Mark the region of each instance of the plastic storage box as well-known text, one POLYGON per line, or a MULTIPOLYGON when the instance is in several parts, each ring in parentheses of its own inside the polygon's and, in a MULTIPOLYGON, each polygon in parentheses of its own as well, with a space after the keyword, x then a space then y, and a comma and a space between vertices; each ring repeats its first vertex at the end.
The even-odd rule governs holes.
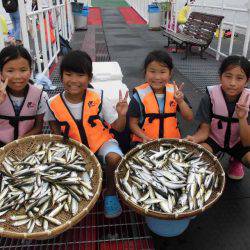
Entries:
POLYGON ((119 62, 93 62, 93 82, 98 81, 117 80, 118 80, 122 81, 123 75, 120 67, 118 63, 119 62))
POLYGON ((161 11, 159 7, 157 5, 151 4, 152 5, 148 5, 149 20, 148 27, 149 25, 149 29, 154 30, 160 30, 161 28, 161 11))

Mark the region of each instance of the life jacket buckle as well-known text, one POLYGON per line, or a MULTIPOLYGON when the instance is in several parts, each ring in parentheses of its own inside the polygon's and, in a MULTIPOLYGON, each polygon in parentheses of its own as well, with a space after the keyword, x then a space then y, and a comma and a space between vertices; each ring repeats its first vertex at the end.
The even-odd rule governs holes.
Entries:
POLYGON ((219 120, 217 125, 218 127, 218 129, 223 129, 222 121, 220 120, 219 120))

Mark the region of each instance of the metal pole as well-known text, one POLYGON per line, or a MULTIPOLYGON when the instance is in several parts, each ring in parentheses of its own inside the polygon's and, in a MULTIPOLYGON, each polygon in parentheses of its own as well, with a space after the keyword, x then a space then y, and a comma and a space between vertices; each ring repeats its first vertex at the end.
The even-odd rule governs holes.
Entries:
MULTIPOLYGON (((48 66, 47 48, 46 43, 45 33, 44 18, 42 8, 42 0, 37 0, 38 8, 39 12, 38 17, 39 15, 39 22, 40 30, 41 40, 42 50, 43 60, 44 68, 45 70, 48 66)), ((48 26, 47 28, 47 34, 49 31, 48 26)), ((48 72, 46 72, 46 75, 48 75, 48 72)))
POLYGON ((20 18, 20 27, 22 35, 22 40, 25 48, 29 51, 30 51, 29 37, 28 32, 26 19, 27 15, 26 9, 26 5, 25 5, 23 0, 18 0, 18 7, 20 18))
POLYGON ((69 6, 68 4, 69 10, 70 21, 69 19, 70 23, 71 33, 71 37, 74 32, 74 28, 75 26, 74 25, 74 21, 72 9, 72 6, 69 0, 69 6))
POLYGON ((0 24, 0 51, 3 47, 4 49, 4 39, 2 27, 0 24))
POLYGON ((233 26, 231 36, 229 50, 229 55, 233 54, 232 53, 234 40, 235 31, 236 27, 236 11, 234 11, 233 18, 233 26))
MULTIPOLYGON (((219 38, 218 43, 216 56, 216 60, 219 60, 220 56, 222 41, 223 31, 222 26, 223 28, 223 21, 222 21, 219 28, 219 38)), ((224 1, 222 0, 221 11, 222 12, 223 12, 224 6, 224 1)))
POLYGON ((67 4, 67 0, 64 0, 63 2, 62 17, 63 24, 62 29, 62 33, 64 38, 67 39, 68 39, 67 33, 66 20, 66 12, 67 4))
POLYGON ((180 8, 179 9, 179 5, 178 2, 179 4, 178 0, 176 0, 175 3, 175 7, 174 22, 174 31, 176 34, 177 30, 177 20, 180 8))
POLYGON ((249 26, 250 22, 250 0, 248 0, 248 7, 247 5, 248 11, 248 20, 247 24, 248 23, 246 32, 244 45, 243 48, 243 56, 247 57, 245 56, 247 56, 248 49, 250 38, 250 24, 249 26))
POLYGON ((219 60, 220 56, 221 45, 222 41, 223 31, 222 33, 223 20, 219 28, 219 38, 218 43, 216 56, 216 60, 219 60))

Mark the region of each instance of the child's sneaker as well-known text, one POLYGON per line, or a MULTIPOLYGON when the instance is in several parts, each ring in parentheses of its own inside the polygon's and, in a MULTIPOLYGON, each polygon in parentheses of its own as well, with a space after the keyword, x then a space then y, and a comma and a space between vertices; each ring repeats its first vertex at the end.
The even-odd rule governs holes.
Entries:
POLYGON ((106 195, 108 196, 104 196, 104 214, 106 218, 114 218, 119 216, 122 212, 122 208, 119 201, 117 196, 115 195, 106 195))
POLYGON ((234 180, 241 180, 244 176, 244 166, 241 162, 236 159, 232 157, 231 157, 229 161, 228 177, 234 180))

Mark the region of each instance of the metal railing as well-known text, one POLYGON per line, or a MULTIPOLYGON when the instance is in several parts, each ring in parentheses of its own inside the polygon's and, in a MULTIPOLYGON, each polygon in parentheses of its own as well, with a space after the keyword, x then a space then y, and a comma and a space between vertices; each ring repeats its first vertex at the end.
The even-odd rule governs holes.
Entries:
MULTIPOLYGON (((42 0, 37 0, 38 11, 27 11, 28 7, 24 4, 24 0, 18 0, 20 16, 22 40, 24 47, 28 49, 34 60, 36 72, 43 73, 47 75, 49 74, 49 69, 52 64, 58 60, 58 55, 60 51, 60 44, 59 33, 64 39, 70 40, 74 31, 74 19, 73 19, 71 3, 74 0, 56 0, 54 6, 51 0, 48 1, 48 6, 44 8, 42 5, 42 0)), ((4 39, 2 29, 0 24, 0 51, 4 46, 4 39)), ((91 6, 91 0, 83 0, 77 2, 91 6)), ((32 3, 26 1, 30 4, 32 3)))
POLYGON ((58 53, 60 52, 60 47, 59 34, 63 36, 66 39, 70 40, 74 31, 74 24, 73 20, 72 15, 71 5, 69 0, 63 0, 61 1, 57 0, 56 5, 52 5, 52 1, 48 1, 49 5, 47 8, 42 8, 42 0, 37 0, 38 6, 38 10, 27 13, 25 6, 21 4, 22 0, 18 0, 19 4, 20 17, 22 25, 22 38, 25 49, 26 48, 30 51, 34 59, 38 73, 42 72, 45 74, 49 74, 49 69, 53 62, 57 62, 58 53))
MULTIPOLYGON (((235 34, 240 28, 240 32, 244 37, 244 42, 242 50, 240 53, 244 56, 248 55, 250 36, 250 0, 248 0, 248 5, 242 8, 231 7, 227 5, 225 0, 217 1, 216 5, 209 4, 209 1, 205 0, 196 0, 195 4, 191 5, 193 11, 197 11, 204 12, 212 14, 217 14, 225 16, 224 20, 220 26, 219 38, 216 47, 210 47, 211 50, 216 52, 216 59, 219 60, 220 56, 227 56, 233 53, 235 38, 235 34), (232 32, 230 40, 230 44, 227 52, 226 53, 223 47, 222 39, 223 35, 223 30, 229 28, 232 32), (244 17, 245 23, 238 22, 244 17)), ((177 16, 180 10, 183 5, 183 1, 177 0, 170 0, 171 4, 171 10, 166 17, 166 22, 165 29, 170 30, 177 32, 177 16)), ((148 13, 147 8, 148 4, 155 2, 164 2, 162 1, 138 0, 126 0, 147 22, 148 20, 148 13)))
POLYGON ((225 57, 232 54, 233 52, 236 31, 238 30, 244 37, 244 43, 241 54, 244 56, 247 56, 249 48, 250 34, 250 0, 248 0, 248 5, 243 8, 230 7, 226 5, 226 0, 221 0, 220 5, 209 5, 207 1, 202 0, 195 3, 197 4, 192 5, 192 9, 195 10, 204 12, 204 10, 209 13, 214 14, 224 15, 225 17, 221 24, 220 29, 218 41, 217 48, 210 47, 211 50, 216 52, 216 58, 218 61, 221 55, 225 57), (223 34, 223 30, 230 29, 231 31, 231 35, 229 47, 227 52, 222 52, 223 46, 222 40, 223 34), (246 25, 239 23, 239 19, 246 21, 246 25))

